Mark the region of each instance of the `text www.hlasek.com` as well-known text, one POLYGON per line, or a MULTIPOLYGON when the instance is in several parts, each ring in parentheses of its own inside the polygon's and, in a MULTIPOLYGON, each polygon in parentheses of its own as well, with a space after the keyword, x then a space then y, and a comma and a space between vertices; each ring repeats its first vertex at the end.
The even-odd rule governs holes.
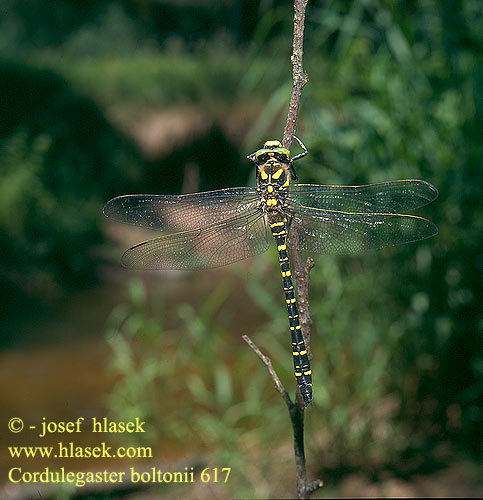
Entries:
POLYGON ((153 458, 152 449, 149 447, 119 447, 112 450, 112 447, 108 446, 103 442, 98 446, 93 447, 85 446, 75 446, 73 442, 65 443, 59 442, 57 446, 35 446, 9 447, 9 451, 12 458, 19 458, 23 457, 30 458, 120 458, 153 458))

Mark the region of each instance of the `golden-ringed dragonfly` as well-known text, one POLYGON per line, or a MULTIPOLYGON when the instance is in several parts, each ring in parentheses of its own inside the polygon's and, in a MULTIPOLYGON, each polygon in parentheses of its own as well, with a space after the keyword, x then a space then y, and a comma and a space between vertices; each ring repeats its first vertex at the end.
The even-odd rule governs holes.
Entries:
POLYGON ((164 232, 162 236, 139 243, 126 251, 122 257, 123 265, 130 268, 154 270, 191 270, 223 266, 265 252, 269 247, 267 232, 271 232, 277 247, 291 335, 295 376, 306 406, 312 402, 312 376, 309 358, 301 330, 289 254, 291 238, 294 234, 301 251, 326 254, 354 254, 429 238, 437 233, 437 227, 430 221, 417 216, 400 214, 421 207, 435 200, 438 194, 437 189, 429 183, 421 180, 400 180, 360 186, 347 186, 294 184, 293 162, 308 153, 305 146, 297 139, 304 151, 293 158, 279 141, 267 141, 263 147, 247 157, 256 165, 256 187, 237 187, 184 195, 155 195, 139 194, 119 196, 109 201, 104 208, 104 214, 113 220, 164 232))

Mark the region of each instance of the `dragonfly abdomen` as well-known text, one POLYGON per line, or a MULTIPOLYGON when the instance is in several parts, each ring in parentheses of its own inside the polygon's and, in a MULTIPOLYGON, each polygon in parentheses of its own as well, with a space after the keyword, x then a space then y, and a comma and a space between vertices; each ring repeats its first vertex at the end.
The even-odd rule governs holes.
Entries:
POLYGON ((294 370, 295 376, 306 406, 312 403, 312 374, 308 355, 301 329, 297 304, 287 249, 287 244, 286 217, 283 221, 273 222, 269 225, 276 242, 278 252, 284 292, 287 309, 291 335, 294 370))

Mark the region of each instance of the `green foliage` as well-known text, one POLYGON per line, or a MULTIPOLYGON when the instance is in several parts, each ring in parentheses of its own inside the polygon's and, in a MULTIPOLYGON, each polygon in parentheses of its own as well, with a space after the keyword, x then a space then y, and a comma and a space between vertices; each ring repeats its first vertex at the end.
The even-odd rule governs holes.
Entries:
POLYGON ((74 93, 65 82, 50 71, 33 69, 19 64, 0 62, 0 103, 4 113, 0 127, 0 170, 2 174, 0 212, 0 239, 2 244, 3 264, 0 274, 0 288, 14 288, 16 292, 9 295, 13 303, 18 295, 41 295, 51 297, 63 289, 93 283, 96 273, 88 248, 101 241, 98 225, 104 200, 119 190, 127 178, 133 180, 137 162, 131 146, 109 126, 93 102, 74 93))
MULTIPOLYGON (((397 250, 385 266, 375 263, 369 268, 367 258, 361 261, 362 270, 354 281, 353 265, 342 268, 342 278, 349 291, 344 298, 355 310, 362 297, 369 300, 366 305, 367 311, 377 311, 385 316, 371 322, 381 340, 396 324, 401 336, 400 342, 387 346, 391 367, 392 385, 402 396, 405 423, 413 422, 412 436, 419 444, 427 438, 419 435, 419 428, 433 424, 434 439, 459 436, 466 448, 478 453, 479 426, 474 418, 481 412, 478 405, 479 351, 481 329, 480 288, 476 258, 481 242, 482 182, 481 111, 477 105, 483 67, 476 51, 463 44, 447 44, 449 32, 458 33, 462 26, 453 24, 444 4, 427 3, 404 16, 395 8, 373 2, 355 8, 328 27, 326 8, 316 12, 325 40, 338 35, 331 54, 333 64, 322 69, 317 82, 324 81, 324 88, 315 82, 308 98, 310 113, 305 124, 315 160, 326 168, 312 168, 310 178, 317 182, 350 183, 376 182, 387 179, 419 177, 433 182, 440 191, 440 198, 422 212, 438 223, 441 232, 433 240, 397 250), (458 409, 460 422, 450 421, 448 408, 458 409), (377 287, 370 288, 371 275, 377 275, 377 287), (337 91, 327 94, 326 87, 337 91), (367 297, 367 288, 374 291, 367 297), (351 295, 351 281, 355 286, 351 295)), ((467 34, 477 46, 483 46, 481 34, 482 16, 465 18, 467 34)), ((461 2, 461 6, 471 10, 472 2, 461 2)), ((453 14, 462 21, 461 10, 453 14)))
POLYGON ((30 274, 28 281, 22 284, 27 292, 38 290, 52 293, 52 287, 68 277, 69 269, 72 273, 85 272, 85 257, 74 253, 70 255, 63 254, 61 249, 69 245, 74 250, 79 239, 79 228, 83 228, 86 237, 95 235, 95 204, 90 204, 86 201, 85 206, 74 204, 63 206, 62 199, 53 192, 47 182, 49 164, 47 159, 52 147, 52 137, 47 134, 40 134, 31 140, 25 130, 19 129, 3 143, 4 147, 1 157, 2 169, 2 182, 0 186, 0 236, 3 258, 3 265, 9 269, 9 275, 15 279, 30 274), (68 268, 62 276, 63 269, 68 268))
MULTIPOLYGON (((406 428, 387 433, 396 441, 383 446, 397 454, 401 446, 421 452, 431 442, 452 439, 478 455, 481 451, 481 404, 481 293, 479 252, 482 232, 482 109, 479 96, 483 90, 481 53, 483 17, 475 2, 441 3, 429 1, 408 6, 377 1, 351 2, 336 1, 317 5, 309 12, 304 66, 311 79, 303 94, 298 132, 309 148, 310 156, 297 166, 301 181, 328 184, 360 184, 400 178, 422 178, 435 184, 441 193, 438 200, 419 212, 439 224, 440 233, 432 240, 360 258, 318 259, 311 278, 311 302, 316 328, 329 337, 337 331, 338 339, 321 365, 327 370, 332 365, 338 370, 326 376, 327 404, 339 401, 341 411, 322 412, 328 419, 340 415, 339 428, 333 420, 326 423, 339 451, 349 435, 348 428, 362 431, 351 444, 352 452, 364 457, 361 437, 371 435, 373 425, 361 425, 361 413, 371 421, 372 409, 356 402, 366 393, 362 385, 371 376, 373 403, 390 395, 406 428), (341 291, 336 300, 326 301, 337 282, 341 291), (355 351, 356 346, 364 345, 368 352, 355 351), (340 379, 339 373, 351 374, 349 379, 340 379), (400 440, 405 431, 412 438, 400 440), (352 404, 364 411, 354 413, 352 404)), ((262 116, 275 117, 277 107, 269 102, 262 116)), ((313 348, 317 354, 319 335, 314 335, 313 348)))
POLYGON ((209 50, 202 57, 175 50, 162 54, 142 54, 89 58, 80 60, 76 58, 47 52, 36 57, 33 63, 40 66, 55 68, 79 90, 92 96, 105 106, 117 105, 121 103, 139 106, 158 106, 171 107, 175 104, 183 105, 195 103, 213 112, 222 104, 227 105, 233 98, 239 77, 243 70, 245 62, 243 56, 232 54, 223 58, 223 51, 209 50))
POLYGON ((47 216, 55 210, 55 204, 48 192, 39 182, 39 173, 44 167, 44 157, 51 144, 49 137, 45 135, 36 137, 30 148, 27 139, 27 133, 19 130, 4 146, 4 174, 0 188, 0 215, 7 238, 16 238, 25 242, 28 238, 27 226, 29 219, 29 211, 33 212, 37 211, 47 216), (18 210, 11 210, 17 205, 18 210))

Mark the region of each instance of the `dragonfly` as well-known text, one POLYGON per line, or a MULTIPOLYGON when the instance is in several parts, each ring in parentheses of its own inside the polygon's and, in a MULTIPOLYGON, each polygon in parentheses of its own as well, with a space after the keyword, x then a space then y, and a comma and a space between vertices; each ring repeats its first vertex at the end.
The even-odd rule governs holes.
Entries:
POLYGON ((273 235, 276 244, 291 337, 294 371, 299 390, 306 406, 312 403, 312 374, 309 356, 302 333, 292 274, 290 251, 295 243, 301 251, 319 254, 356 254, 425 239, 437 235, 437 227, 430 221, 419 216, 403 214, 428 204, 437 198, 439 191, 431 184, 421 180, 398 180, 358 186, 324 185, 295 183, 296 177, 292 162, 306 155, 307 150, 301 141, 295 137, 304 151, 295 156, 277 140, 266 141, 262 148, 246 157, 256 165, 256 187, 236 187, 183 195, 137 194, 119 196, 109 201, 103 209, 104 215, 115 221, 163 232, 160 236, 138 243, 125 252, 120 262, 127 268, 150 270, 193 270, 224 266, 264 252, 269 248, 269 234, 273 235))

